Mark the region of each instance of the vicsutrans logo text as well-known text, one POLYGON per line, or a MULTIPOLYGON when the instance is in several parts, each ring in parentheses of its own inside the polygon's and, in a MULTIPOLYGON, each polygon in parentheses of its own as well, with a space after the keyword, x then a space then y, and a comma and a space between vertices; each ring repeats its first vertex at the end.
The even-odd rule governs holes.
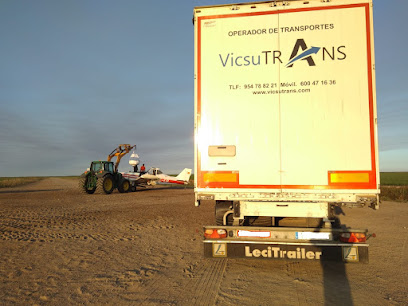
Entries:
MULTIPOLYGON (((346 46, 317 47, 315 46, 308 47, 304 39, 297 39, 288 61, 285 65, 285 67, 290 68, 301 61, 305 62, 310 66, 316 66, 314 58, 318 58, 324 61, 329 60, 333 61, 338 60, 345 60, 347 56, 345 52, 346 46)), ((246 55, 230 53, 224 54, 218 54, 223 67, 233 67, 265 65, 276 64, 278 63, 283 64, 282 55, 281 51, 277 50, 266 50, 259 53, 261 54, 246 55)))

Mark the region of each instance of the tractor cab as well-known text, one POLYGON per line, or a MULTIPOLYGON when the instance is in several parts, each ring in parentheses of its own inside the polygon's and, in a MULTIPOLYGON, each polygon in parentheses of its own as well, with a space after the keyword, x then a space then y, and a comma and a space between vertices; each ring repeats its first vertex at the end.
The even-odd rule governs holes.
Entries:
POLYGON ((96 173, 99 172, 105 171, 110 173, 114 173, 114 166, 113 162, 103 161, 94 161, 91 163, 91 167, 90 170, 96 173))

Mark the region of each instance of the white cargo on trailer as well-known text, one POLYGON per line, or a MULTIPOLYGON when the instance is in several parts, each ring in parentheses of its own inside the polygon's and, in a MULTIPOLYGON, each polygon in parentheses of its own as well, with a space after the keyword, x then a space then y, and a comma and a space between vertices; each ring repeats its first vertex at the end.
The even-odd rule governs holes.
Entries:
POLYGON ((229 214, 233 216, 235 226, 249 216, 330 218, 329 207, 333 205, 370 205, 378 209, 379 180, 374 52, 371 0, 335 0, 327 1, 314 0, 310 1, 279 1, 225 5, 194 8, 195 39, 195 184, 196 206, 203 200, 216 200, 225 223, 229 214))

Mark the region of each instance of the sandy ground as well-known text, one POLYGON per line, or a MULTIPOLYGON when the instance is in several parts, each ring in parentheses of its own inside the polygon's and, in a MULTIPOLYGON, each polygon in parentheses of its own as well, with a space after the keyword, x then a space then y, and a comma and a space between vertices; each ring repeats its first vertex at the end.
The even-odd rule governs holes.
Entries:
POLYGON ((382 202, 380 210, 362 209, 346 209, 341 217, 342 223, 352 227, 367 228, 376 233, 378 238, 370 239, 370 264, 351 264, 240 259, 205 259, 202 255, 202 226, 212 224, 214 207, 210 204, 195 208, 192 189, 156 189, 124 194, 114 193, 110 195, 85 195, 77 193, 75 180, 51 178, 23 187, 0 189, 0 304, 41 305, 94 304, 191 305, 367 305, 408 305, 408 244, 408 203, 382 202))

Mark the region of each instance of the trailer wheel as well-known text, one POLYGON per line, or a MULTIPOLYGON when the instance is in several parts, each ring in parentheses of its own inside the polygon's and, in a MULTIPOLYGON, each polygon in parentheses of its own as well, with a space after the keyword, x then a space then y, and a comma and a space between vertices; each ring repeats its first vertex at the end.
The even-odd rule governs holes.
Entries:
POLYGON ((96 189, 98 193, 103 194, 103 193, 110 194, 113 192, 114 188, 114 183, 113 176, 109 174, 101 178, 98 178, 97 184, 97 188, 96 189))
POLYGON ((227 224, 224 224, 224 217, 225 213, 231 210, 232 210, 233 201, 216 201, 215 208, 215 213, 216 225, 232 225, 233 223, 233 215, 231 214, 230 213, 227 217, 227 224))

